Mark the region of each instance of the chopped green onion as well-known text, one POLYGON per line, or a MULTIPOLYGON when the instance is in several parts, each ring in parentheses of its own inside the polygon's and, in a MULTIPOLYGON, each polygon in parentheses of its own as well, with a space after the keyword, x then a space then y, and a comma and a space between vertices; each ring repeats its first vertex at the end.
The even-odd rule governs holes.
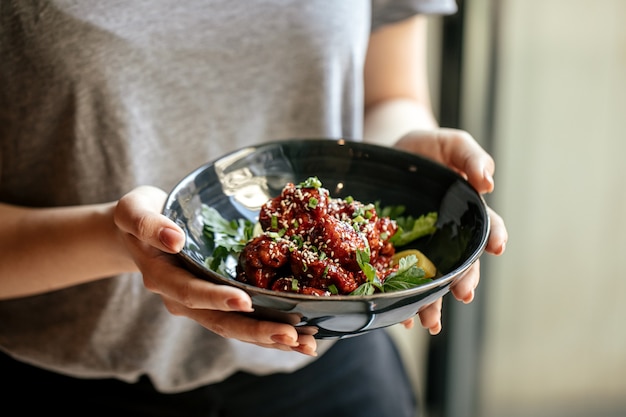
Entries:
POLYGON ((319 189, 322 185, 321 181, 316 177, 309 177, 308 179, 300 183, 297 187, 300 188, 312 188, 319 189))
POLYGON ((297 235, 292 235, 292 240, 295 241, 296 244, 298 248, 302 248, 302 247, 304 244, 304 242, 301 236, 297 235))

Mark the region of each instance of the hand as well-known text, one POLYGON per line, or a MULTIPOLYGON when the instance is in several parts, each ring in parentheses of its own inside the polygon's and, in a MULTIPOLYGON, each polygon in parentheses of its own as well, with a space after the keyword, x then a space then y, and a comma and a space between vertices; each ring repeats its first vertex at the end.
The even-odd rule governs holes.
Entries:
POLYGON ((292 325, 258 320, 240 313, 253 312, 251 300, 247 293, 234 287, 214 284, 198 278, 179 266, 177 259, 172 254, 179 252, 183 246, 185 238, 183 232, 174 222, 159 213, 167 196, 162 190, 152 187, 139 187, 120 199, 115 209, 114 218, 123 240, 134 261, 143 275, 144 284, 147 289, 160 295, 168 311, 175 315, 187 317, 196 321, 206 328, 223 337, 236 339, 265 347, 298 352, 315 356, 316 342, 312 335, 300 335, 292 325))
MULTIPOLYGON (((415 131, 403 136, 393 147, 406 151, 416 153, 434 160, 447 166, 465 178, 479 193, 483 194, 492 192, 494 188, 493 176, 495 169, 495 164, 493 159, 474 139, 470 134, 464 131, 453 129, 439 129, 430 131, 415 131)), ((463 276, 452 285, 451 292, 456 299, 465 303, 471 302, 480 277, 480 264, 477 260, 466 272, 463 276)), ((495 255, 500 255, 504 252, 508 234, 502 218, 488 207, 491 228, 485 252, 495 255)), ((420 323, 433 334, 441 332, 441 316, 442 298, 419 311, 420 323)), ((412 327, 412 319, 404 322, 405 327, 412 327)))

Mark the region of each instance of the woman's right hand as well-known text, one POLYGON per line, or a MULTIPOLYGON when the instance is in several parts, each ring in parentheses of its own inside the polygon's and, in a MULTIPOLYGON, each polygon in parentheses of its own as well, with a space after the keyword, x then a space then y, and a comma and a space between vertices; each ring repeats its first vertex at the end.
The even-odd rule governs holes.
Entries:
POLYGON ((145 287, 149 290, 160 295, 169 312, 178 316, 184 316, 196 321, 209 330, 223 337, 236 339, 265 347, 298 352, 314 356, 317 345, 313 336, 299 334, 293 325, 259 320, 244 314, 239 314, 253 311, 251 299, 248 294, 238 288, 216 284, 200 279, 181 267, 174 254, 182 249, 185 239, 183 231, 172 221, 160 213, 166 198, 166 193, 158 188, 143 185, 131 191, 120 199, 114 211, 114 220, 122 240, 142 274, 145 287))

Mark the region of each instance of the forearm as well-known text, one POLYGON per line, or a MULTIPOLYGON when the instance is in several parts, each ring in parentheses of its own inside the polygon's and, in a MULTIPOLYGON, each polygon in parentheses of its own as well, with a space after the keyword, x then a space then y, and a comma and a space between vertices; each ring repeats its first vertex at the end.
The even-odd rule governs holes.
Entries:
POLYGON ((58 208, 36 209, 0 204, 0 299, 12 298, 42 293, 91 281, 123 272, 136 270, 134 263, 127 253, 115 227, 113 219, 114 202, 106 204, 58 208))
POLYGON ((364 141, 389 146, 393 145, 397 140, 407 133, 413 130, 423 130, 436 129, 438 124, 433 115, 429 105, 421 103, 416 100, 398 98, 400 99, 389 100, 378 103, 365 110, 364 131, 364 141))
POLYGON ((371 35, 364 70, 365 96, 364 140, 383 145, 393 145, 400 137, 413 130, 431 130, 438 127, 432 112, 426 62, 427 54, 427 17, 418 15, 413 18, 381 27, 371 35))

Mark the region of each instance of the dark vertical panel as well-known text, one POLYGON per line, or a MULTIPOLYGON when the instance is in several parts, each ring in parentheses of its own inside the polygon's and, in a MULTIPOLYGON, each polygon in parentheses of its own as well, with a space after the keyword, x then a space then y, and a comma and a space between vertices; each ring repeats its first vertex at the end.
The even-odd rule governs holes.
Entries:
POLYGON ((483 139, 483 146, 492 153, 495 149, 495 139, 494 134, 496 114, 496 94, 498 75, 498 62, 500 46, 501 22, 500 15, 501 17, 502 2, 499 0, 491 0, 490 5, 489 17, 490 35, 488 48, 489 59, 487 72, 487 90, 486 95, 485 130, 485 136, 483 139))
MULTIPOLYGON (((471 305, 467 306, 455 301, 451 295, 444 297, 443 310, 443 329, 440 334, 429 339, 426 370, 425 407, 428 417, 455 417, 476 415, 478 397, 480 392, 479 379, 484 317, 484 289, 488 284, 488 259, 482 259, 481 264, 481 291, 477 291, 475 299, 471 305)), ((463 40, 467 15, 465 6, 467 1, 457 0, 459 9, 457 14, 444 17, 442 28, 440 97, 439 122, 442 127, 461 128, 462 102, 462 79, 464 59, 463 40)), ((490 40, 486 70, 487 84, 485 94, 485 104, 484 137, 480 138, 482 146, 488 151, 492 153, 494 141, 493 134, 495 111, 495 97, 497 66, 499 0, 493 0, 489 2, 490 40)))
MULTIPOLYGON (((458 10, 456 14, 444 17, 442 22, 441 53, 440 96, 439 123, 443 127, 459 128, 461 111, 461 90, 463 55, 463 33, 465 13, 465 1, 457 0, 458 10)), ((454 301, 445 296, 443 306, 443 328, 440 334, 429 339, 427 356, 425 397, 427 417, 446 417, 446 404, 449 399, 446 381, 451 374, 449 356, 452 324, 449 320, 453 317, 454 301)))
POLYGON ((458 12, 453 15, 444 17, 442 27, 441 63, 440 90, 440 115, 439 119, 440 123, 443 127, 451 127, 458 128, 460 123, 461 105, 461 82, 463 59, 463 37, 465 13, 465 2, 462 0, 457 0, 458 8, 458 12))

